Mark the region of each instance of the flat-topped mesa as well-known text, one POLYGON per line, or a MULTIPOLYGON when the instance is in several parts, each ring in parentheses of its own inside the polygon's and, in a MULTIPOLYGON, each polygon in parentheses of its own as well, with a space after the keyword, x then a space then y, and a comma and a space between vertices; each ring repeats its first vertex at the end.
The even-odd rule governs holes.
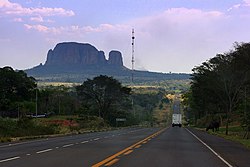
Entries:
POLYGON ((70 66, 75 65, 79 65, 77 66, 84 65, 89 65, 98 64, 104 61, 105 57, 104 58, 104 54, 99 53, 99 51, 93 46, 89 44, 85 44, 72 42, 64 42, 66 43, 61 43, 57 44, 55 48, 53 50, 49 50, 47 55, 47 59, 45 65, 53 66, 54 65, 64 65, 62 66, 68 65, 70 66))
POLYGON ((76 66, 80 67, 93 66, 99 66, 99 67, 112 65, 119 66, 123 67, 122 56, 120 52, 118 51, 111 51, 109 55, 110 56, 109 60, 106 60, 105 55, 103 51, 99 51, 93 46, 89 44, 78 43, 74 42, 63 42, 65 43, 60 43, 56 45, 56 46, 52 51, 51 49, 48 51, 47 58, 45 65, 46 66, 76 66))

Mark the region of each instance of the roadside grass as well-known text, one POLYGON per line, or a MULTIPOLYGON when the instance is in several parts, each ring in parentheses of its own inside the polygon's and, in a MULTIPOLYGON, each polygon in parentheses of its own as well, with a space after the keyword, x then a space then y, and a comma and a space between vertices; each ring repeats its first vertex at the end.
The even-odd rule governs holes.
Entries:
MULTIPOLYGON (((229 140, 240 143, 246 147, 246 148, 250 149, 250 138, 249 139, 243 139, 243 137, 245 133, 244 129, 241 126, 237 125, 235 126, 229 126, 228 133, 228 135, 225 134, 226 130, 226 128, 224 127, 220 127, 219 131, 216 132, 208 131, 208 133, 222 137, 228 140, 229 140)), ((250 135, 249 133, 249 138, 250 136, 250 135)))
POLYGON ((102 119, 98 117, 92 116, 78 116, 70 115, 68 116, 52 116, 48 118, 26 118, 18 120, 17 119, 3 118, 0 117, 0 142, 7 142, 21 140, 34 139, 52 136, 72 134, 76 134, 90 132, 103 131, 111 129, 106 122, 102 119))

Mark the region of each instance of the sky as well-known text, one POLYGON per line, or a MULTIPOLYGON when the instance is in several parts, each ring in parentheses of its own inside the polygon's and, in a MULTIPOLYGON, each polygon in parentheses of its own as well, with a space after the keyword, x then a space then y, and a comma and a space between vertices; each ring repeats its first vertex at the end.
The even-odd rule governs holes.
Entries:
POLYGON ((196 66, 220 53, 224 53, 232 50, 235 42, 250 42, 250 0, 0 0, 0 67, 9 66, 15 69, 24 70, 45 63, 48 50, 54 48, 57 43, 66 42, 73 42, 88 43, 105 52, 106 59, 108 59, 108 55, 111 50, 118 50, 122 53, 124 65, 131 69, 132 42, 131 37, 133 28, 135 32, 135 41, 134 45, 135 53, 135 69, 166 73, 170 72, 177 73, 191 73, 193 68, 196 66))

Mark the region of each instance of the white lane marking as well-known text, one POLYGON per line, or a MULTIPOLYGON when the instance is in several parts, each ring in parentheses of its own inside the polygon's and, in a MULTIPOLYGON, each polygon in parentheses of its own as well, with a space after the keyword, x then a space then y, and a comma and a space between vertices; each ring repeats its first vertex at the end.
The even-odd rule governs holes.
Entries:
POLYGON ((5 160, 0 160, 0 163, 9 161, 19 159, 21 157, 11 157, 13 158, 3 159, 5 160))
POLYGON ((32 154, 27 154, 25 155, 30 156, 32 154))
POLYGON ((48 152, 54 150, 52 149, 45 149, 47 150, 43 150, 36 152, 38 154, 48 152))
POLYGON ((185 128, 188 132, 192 135, 199 141, 204 145, 213 153, 221 160, 229 167, 233 167, 233 165, 232 165, 224 159, 216 152, 209 146, 194 134, 192 132, 185 128))
POLYGON ((101 138, 94 138, 96 139, 92 139, 95 141, 99 140, 101 138))
POLYGON ((88 143, 90 141, 83 141, 80 143, 85 144, 83 143, 88 143))
POLYGON ((63 148, 73 146, 75 144, 70 144, 62 146, 63 148))
POLYGON ((12 143, 4 145, 1 145, 0 148, 8 147, 20 145, 33 143, 38 142, 42 142, 50 139, 47 139, 49 138, 45 139, 31 141, 23 142, 12 143))
POLYGON ((59 147, 56 147, 57 150, 59 147))

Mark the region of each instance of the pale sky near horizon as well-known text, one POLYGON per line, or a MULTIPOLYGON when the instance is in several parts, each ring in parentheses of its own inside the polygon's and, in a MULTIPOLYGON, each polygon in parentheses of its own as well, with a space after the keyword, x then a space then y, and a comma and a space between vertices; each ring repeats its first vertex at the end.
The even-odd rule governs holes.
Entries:
POLYGON ((192 68, 213 57, 218 53, 228 52, 232 48, 234 42, 250 42, 250 0, 0 0, 0 67, 10 66, 16 69, 26 69, 31 68, 41 63, 45 63, 48 50, 54 48, 57 43, 64 42, 71 42, 90 43, 99 50, 103 50, 107 59, 109 51, 114 50, 118 50, 122 52, 124 65, 131 69, 131 32, 133 27, 135 30, 135 68, 139 70, 145 70, 165 73, 172 72, 181 73, 179 72, 191 73, 192 68))

